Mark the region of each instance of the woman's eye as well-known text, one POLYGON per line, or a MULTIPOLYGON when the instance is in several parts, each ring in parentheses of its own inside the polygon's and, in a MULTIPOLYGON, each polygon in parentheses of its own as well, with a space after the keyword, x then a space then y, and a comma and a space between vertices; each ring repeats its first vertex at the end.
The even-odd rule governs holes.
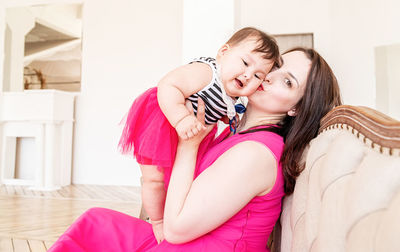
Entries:
POLYGON ((248 63, 244 60, 242 59, 244 65, 247 66, 248 66, 248 63))
POLYGON ((292 85, 291 81, 289 79, 285 79, 284 81, 287 86, 291 87, 292 85))
POLYGON ((261 80, 261 79, 256 73, 255 76, 256 78, 261 80))

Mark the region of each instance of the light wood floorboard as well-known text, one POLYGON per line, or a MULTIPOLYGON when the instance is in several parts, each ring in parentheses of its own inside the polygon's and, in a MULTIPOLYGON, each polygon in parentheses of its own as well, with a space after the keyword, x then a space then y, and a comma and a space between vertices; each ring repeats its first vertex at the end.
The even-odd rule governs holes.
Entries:
POLYGON ((12 240, 11 238, 1 237, 0 238, 0 250, 1 252, 5 251, 3 252, 9 251, 13 251, 13 247, 12 240))
POLYGON ((25 186, 0 185, 0 252, 40 252, 48 250, 54 242, 67 228, 75 219, 88 209, 94 207, 104 207, 120 211, 132 216, 138 216, 140 211, 141 204, 140 199, 140 188, 136 187, 118 186, 74 185, 64 187, 56 191, 35 191, 25 186))
POLYGON ((33 240, 28 240, 29 248, 30 248, 32 252, 46 252, 46 250, 47 250, 45 245, 43 241, 33 240))

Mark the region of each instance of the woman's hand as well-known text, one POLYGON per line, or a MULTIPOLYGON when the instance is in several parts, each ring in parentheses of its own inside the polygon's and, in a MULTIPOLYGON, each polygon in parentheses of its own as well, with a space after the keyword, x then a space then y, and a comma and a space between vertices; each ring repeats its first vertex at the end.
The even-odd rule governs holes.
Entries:
POLYGON ((164 240, 163 225, 163 220, 159 220, 159 221, 152 222, 152 226, 153 232, 158 244, 162 242, 164 240))
MULTIPOLYGON (((203 124, 203 129, 199 131, 197 135, 194 136, 189 139, 180 138, 179 143, 181 144, 198 146, 204 138, 213 129, 214 125, 205 125, 205 105, 203 100, 199 97, 198 100, 197 117, 196 115, 197 120, 203 124)), ((185 105, 190 112, 193 117, 194 113, 193 109, 192 104, 191 102, 187 100, 185 105)))

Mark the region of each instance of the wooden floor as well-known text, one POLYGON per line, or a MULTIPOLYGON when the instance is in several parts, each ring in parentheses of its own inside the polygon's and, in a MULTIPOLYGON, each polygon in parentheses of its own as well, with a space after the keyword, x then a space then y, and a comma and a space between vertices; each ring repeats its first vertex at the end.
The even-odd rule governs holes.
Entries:
POLYGON ((74 220, 86 210, 92 207, 104 207, 120 211, 133 216, 138 216, 140 209, 140 189, 136 187, 112 186, 74 185, 65 187, 60 190, 51 192, 35 191, 29 190, 28 187, 20 186, 0 185, 0 252, 5 252, 46 251, 74 220))

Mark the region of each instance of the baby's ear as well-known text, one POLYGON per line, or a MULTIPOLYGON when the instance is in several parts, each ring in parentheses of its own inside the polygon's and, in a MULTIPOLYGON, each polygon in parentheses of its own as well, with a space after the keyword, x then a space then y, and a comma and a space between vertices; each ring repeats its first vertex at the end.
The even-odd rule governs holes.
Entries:
POLYGON ((219 56, 223 56, 230 48, 231 47, 227 44, 225 44, 218 50, 218 54, 219 56))

